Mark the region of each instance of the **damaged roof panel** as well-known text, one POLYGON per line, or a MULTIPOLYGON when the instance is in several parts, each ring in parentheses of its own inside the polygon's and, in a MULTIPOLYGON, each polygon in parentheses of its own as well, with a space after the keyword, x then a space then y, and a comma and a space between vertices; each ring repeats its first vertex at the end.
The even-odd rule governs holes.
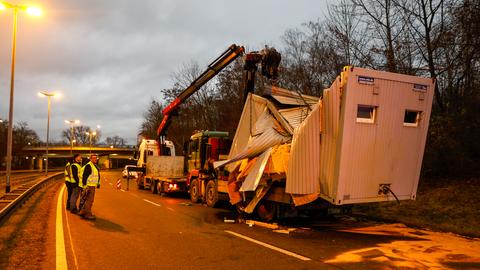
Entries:
POLYGON ((293 129, 297 128, 307 117, 310 112, 310 109, 306 107, 296 107, 298 108, 285 109, 279 110, 279 112, 285 119, 290 125, 293 129))
POLYGON ((268 86, 264 89, 266 94, 271 96, 275 99, 281 104, 290 105, 302 106, 313 105, 317 103, 320 97, 311 96, 302 94, 297 91, 293 91, 285 89, 275 86, 268 86))

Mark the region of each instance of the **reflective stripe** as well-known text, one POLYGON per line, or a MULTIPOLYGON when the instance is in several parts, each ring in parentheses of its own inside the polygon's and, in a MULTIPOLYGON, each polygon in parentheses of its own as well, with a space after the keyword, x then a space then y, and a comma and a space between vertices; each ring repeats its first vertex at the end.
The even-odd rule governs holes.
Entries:
POLYGON ((79 186, 82 181, 81 174, 80 175, 81 171, 81 167, 82 169, 81 165, 75 162, 76 163, 71 164, 70 167, 70 174, 71 178, 70 178, 72 183, 76 183, 76 181, 73 174, 72 167, 73 166, 77 167, 77 175, 80 183, 79 184, 78 182, 79 186))
MULTIPOLYGON (((92 162, 88 162, 85 166, 90 166, 91 168, 91 174, 88 176, 87 181, 87 186, 98 186, 96 185, 100 183, 99 174, 99 172, 97 168, 92 162)), ((83 177, 83 169, 82 171, 82 179, 83 177)))
MULTIPOLYGON (((71 170, 70 168, 71 164, 69 161, 65 166, 64 173, 66 183, 67 182, 72 182, 71 175, 71 170)), ((75 182, 74 180, 73 182, 75 182)))

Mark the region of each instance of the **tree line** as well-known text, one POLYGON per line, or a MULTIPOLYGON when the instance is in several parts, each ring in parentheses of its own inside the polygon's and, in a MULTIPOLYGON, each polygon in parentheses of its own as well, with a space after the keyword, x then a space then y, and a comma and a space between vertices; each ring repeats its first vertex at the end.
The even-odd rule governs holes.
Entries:
MULTIPOLYGON (((310 95, 321 96, 323 89, 328 88, 343 66, 350 65, 400 73, 435 78, 434 101, 423 165, 423 174, 430 175, 459 176, 464 175, 478 175, 480 144, 480 74, 480 2, 469 0, 338 0, 329 5, 326 17, 286 30, 281 38, 282 46, 276 49, 282 53, 281 73, 278 86, 310 95)), ((218 130, 229 131, 233 136, 242 110, 243 78, 243 68, 241 60, 237 60, 183 104, 180 115, 173 120, 168 135, 181 150, 184 141, 196 130, 218 130)), ((144 114, 144 119, 139 132, 147 138, 156 138, 156 129, 162 118, 161 110, 171 101, 203 71, 199 64, 193 62, 184 65, 171 76, 173 83, 172 88, 162 89, 163 100, 153 99, 144 114)), ((257 75, 256 92, 261 94, 267 81, 257 75)))
MULTIPOLYGON (((45 141, 42 141, 34 130, 29 127, 27 122, 22 121, 14 125, 12 129, 12 153, 13 157, 12 164, 12 168, 14 169, 22 165, 22 160, 17 157, 17 154, 21 152, 26 147, 36 147, 45 146, 45 141)), ((88 126, 81 125, 73 128, 73 138, 75 146, 90 146, 90 139, 86 132, 93 132, 94 130, 88 126)), ((100 141, 101 137, 101 131, 96 129, 96 135, 92 137, 92 145, 104 144, 104 145, 116 147, 126 147, 127 143, 125 139, 119 136, 107 136, 103 142, 100 141)), ((0 145, 0 155, 1 159, 0 164, 0 168, 5 169, 5 161, 7 149, 7 141, 8 121, 6 120, 0 119, 0 145)), ((72 133, 70 129, 64 129, 61 134, 61 140, 57 141, 49 140, 49 146, 63 146, 70 145, 70 138, 72 133)))

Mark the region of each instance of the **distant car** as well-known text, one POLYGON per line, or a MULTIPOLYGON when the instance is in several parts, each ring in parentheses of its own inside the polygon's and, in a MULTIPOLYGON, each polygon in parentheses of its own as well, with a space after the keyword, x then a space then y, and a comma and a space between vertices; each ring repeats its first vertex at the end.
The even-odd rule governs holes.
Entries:
MULTIPOLYGON (((131 165, 126 165, 123 171, 122 172, 122 176, 123 178, 127 178, 127 168, 133 168, 137 166, 131 165)), ((135 171, 131 171, 129 172, 130 176, 131 177, 138 178, 138 173, 135 171)))

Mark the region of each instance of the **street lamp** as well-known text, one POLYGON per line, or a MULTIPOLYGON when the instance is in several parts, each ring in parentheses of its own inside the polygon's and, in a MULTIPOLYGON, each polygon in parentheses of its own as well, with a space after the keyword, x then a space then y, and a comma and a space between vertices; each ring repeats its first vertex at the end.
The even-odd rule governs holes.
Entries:
POLYGON ((74 138, 73 140, 74 134, 74 126, 75 124, 79 124, 81 122, 78 120, 65 120, 66 125, 67 124, 70 124, 70 130, 71 134, 70 137, 71 148, 70 151, 72 156, 73 154, 73 148, 74 138))
POLYGON ((54 97, 59 95, 51 92, 43 91, 38 93, 40 97, 46 96, 48 100, 48 110, 47 125, 46 144, 46 170, 45 172, 47 176, 48 174, 48 158, 49 152, 48 154, 49 140, 49 127, 50 119, 51 97, 54 97))
POLYGON ((91 155, 92 145, 92 136, 96 136, 96 132, 95 131, 93 132, 86 132, 86 136, 87 135, 89 136, 89 140, 90 148, 89 152, 91 155))
POLYGON ((37 8, 23 5, 12 4, 4 1, 0 1, 0 10, 4 10, 8 8, 13 10, 13 27, 12 50, 11 72, 10 91, 9 110, 9 114, 7 136, 7 146, 6 169, 6 193, 10 193, 11 160, 12 161, 13 122, 13 115, 14 93, 14 86, 15 64, 16 42, 17 23, 17 19, 18 11, 21 10, 27 12, 27 14, 34 16, 41 16, 41 10, 37 8))

